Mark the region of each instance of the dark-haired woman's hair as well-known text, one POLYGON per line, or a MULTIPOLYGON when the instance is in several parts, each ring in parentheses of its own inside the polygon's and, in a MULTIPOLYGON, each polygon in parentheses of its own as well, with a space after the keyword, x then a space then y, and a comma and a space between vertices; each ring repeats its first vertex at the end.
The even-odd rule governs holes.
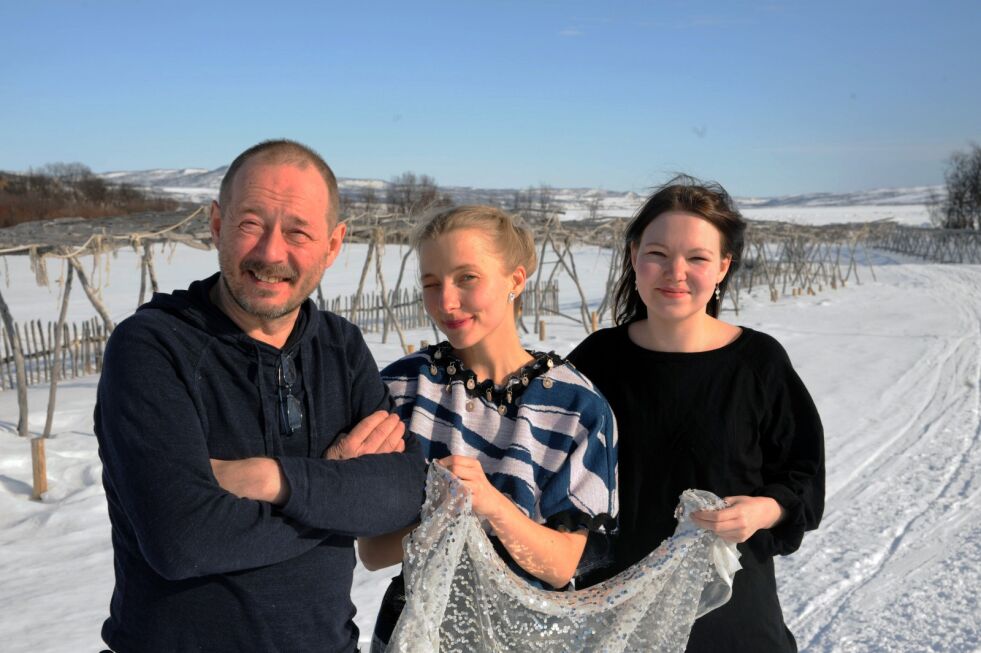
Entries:
POLYGON ((717 301, 714 293, 706 307, 706 313, 718 318, 721 302, 725 295, 729 280, 738 268, 743 249, 746 223, 723 187, 715 182, 704 182, 687 175, 678 175, 656 190, 648 199, 628 226, 625 233, 621 272, 614 290, 614 315, 617 325, 647 318, 647 309, 636 288, 636 276, 631 263, 631 247, 639 247, 643 232, 652 221, 666 212, 679 211, 699 216, 715 226, 721 236, 721 255, 733 257, 728 272, 719 285, 720 297, 717 301))

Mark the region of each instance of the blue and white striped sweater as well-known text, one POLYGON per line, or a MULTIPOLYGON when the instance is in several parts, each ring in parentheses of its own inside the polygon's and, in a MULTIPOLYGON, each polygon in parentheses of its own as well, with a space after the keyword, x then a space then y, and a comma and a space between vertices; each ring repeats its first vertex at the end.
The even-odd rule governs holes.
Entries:
MULTIPOLYGON (((435 346, 393 362, 381 372, 407 429, 418 438, 429 461, 453 454, 477 457, 492 484, 534 521, 575 530, 582 528, 609 533, 614 527, 617 510, 616 426, 610 406, 587 379, 568 363, 562 363, 531 379, 501 416, 495 403, 482 396, 468 395, 463 378, 452 378, 446 369, 447 360, 434 360, 435 346)), ((454 359, 457 369, 463 365, 454 359)))

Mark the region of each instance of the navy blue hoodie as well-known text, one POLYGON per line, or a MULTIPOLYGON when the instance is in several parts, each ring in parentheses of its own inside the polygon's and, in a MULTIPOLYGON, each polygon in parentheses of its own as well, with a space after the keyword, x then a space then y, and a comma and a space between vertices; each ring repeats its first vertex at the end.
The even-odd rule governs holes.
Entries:
POLYGON ((116 328, 107 346, 94 416, 112 529, 116 583, 102 637, 115 651, 351 651, 359 638, 350 595, 354 563, 353 538, 397 530, 417 520, 424 493, 425 470, 417 442, 409 440, 404 454, 371 455, 348 461, 326 461, 321 456, 333 440, 376 409, 390 409, 391 399, 358 328, 337 316, 316 310, 308 299, 283 351, 294 359, 300 381, 292 388, 303 404, 304 427, 293 435, 281 434, 276 369, 281 351, 247 336, 207 298, 218 275, 171 294, 159 294, 116 328), (267 455, 278 459, 292 493, 283 507, 236 497, 218 487, 208 458, 238 459, 267 455))

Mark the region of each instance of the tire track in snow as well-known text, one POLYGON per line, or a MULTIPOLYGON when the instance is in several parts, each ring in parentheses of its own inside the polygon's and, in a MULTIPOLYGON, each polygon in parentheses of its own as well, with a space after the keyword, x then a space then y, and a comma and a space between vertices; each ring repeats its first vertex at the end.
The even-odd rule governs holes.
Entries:
MULTIPOLYGON (((930 561, 949 558, 951 551, 929 547, 931 529, 948 522, 976 524, 979 462, 981 397, 977 381, 981 366, 981 269, 975 266, 917 266, 907 271, 949 298, 961 337, 948 338, 943 348, 934 348, 897 381, 876 408, 888 410, 894 402, 916 406, 911 413, 901 410, 895 412, 910 419, 896 435, 884 432, 864 434, 879 439, 869 459, 858 463, 838 493, 829 497, 827 518, 821 529, 805 537, 805 546, 795 557, 780 561, 779 578, 794 589, 785 605, 789 625, 797 634, 803 650, 826 651, 927 650, 974 651, 978 643, 971 615, 976 613, 977 602, 971 589, 957 590, 958 582, 976 566, 967 565, 957 578, 943 579, 946 568, 930 561), (952 614, 936 613, 927 624, 896 611, 868 609, 867 604, 888 603, 904 609, 901 598, 908 586, 922 587, 940 585, 923 600, 949 604, 952 614), (928 569, 921 578, 904 586, 904 578, 916 573, 911 560, 928 569), (929 383, 916 382, 919 375, 927 376, 929 383), (933 649, 933 643, 944 641, 943 648, 933 649)), ((965 551, 959 559, 972 559, 980 547, 960 531, 946 534, 965 551)), ((885 415, 879 425, 889 429, 895 416, 885 415)))

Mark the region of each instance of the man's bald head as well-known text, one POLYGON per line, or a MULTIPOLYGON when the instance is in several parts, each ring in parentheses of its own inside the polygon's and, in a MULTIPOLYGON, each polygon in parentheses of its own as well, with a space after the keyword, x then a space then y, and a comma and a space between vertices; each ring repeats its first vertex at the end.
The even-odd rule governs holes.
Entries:
POLYGON ((328 214, 326 218, 329 226, 333 226, 339 218, 340 209, 338 185, 335 175, 321 156, 311 148, 298 142, 286 139, 277 139, 264 141, 253 146, 243 152, 231 163, 220 185, 219 198, 219 206, 226 207, 231 205, 235 176, 242 166, 250 161, 274 165, 293 165, 300 167, 313 166, 320 174, 326 185, 328 193, 328 214))

